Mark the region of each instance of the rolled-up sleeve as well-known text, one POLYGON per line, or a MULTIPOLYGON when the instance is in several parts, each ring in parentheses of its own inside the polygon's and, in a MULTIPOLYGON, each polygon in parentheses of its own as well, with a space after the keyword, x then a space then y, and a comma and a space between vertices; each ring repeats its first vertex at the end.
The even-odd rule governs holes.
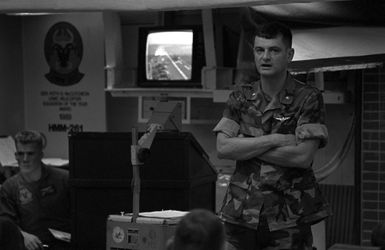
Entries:
POLYGON ((229 96, 229 98, 226 104, 225 110, 223 112, 223 116, 213 130, 214 133, 222 132, 229 136, 229 137, 233 137, 237 136, 240 128, 239 121, 240 123, 240 114, 241 110, 243 107, 246 99, 241 91, 237 90, 238 91, 233 91, 229 96))
POLYGON ((296 137, 301 140, 312 139, 319 139, 320 141, 320 148, 325 147, 328 141, 328 131, 326 126, 322 124, 304 124, 298 127, 297 126, 295 133, 296 133, 296 137))
POLYGON ((299 140, 316 139, 320 140, 319 148, 325 147, 328 141, 328 131, 325 125, 325 108, 321 91, 315 89, 307 98, 305 102, 303 107, 303 111, 299 118, 297 125, 296 131, 296 135, 299 140))
POLYGON ((222 132, 226 134, 227 136, 232 137, 236 137, 238 134, 240 127, 240 125, 233 120, 229 119, 230 118, 223 117, 218 123, 213 130, 214 133, 222 132))

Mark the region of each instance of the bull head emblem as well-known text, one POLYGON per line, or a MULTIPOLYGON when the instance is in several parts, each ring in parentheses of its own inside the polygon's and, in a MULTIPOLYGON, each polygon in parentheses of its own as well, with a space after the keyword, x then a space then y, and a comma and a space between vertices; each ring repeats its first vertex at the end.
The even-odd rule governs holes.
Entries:
POLYGON ((57 55, 58 59, 57 64, 57 68, 70 69, 72 65, 71 64, 69 60, 70 53, 74 53, 75 49, 74 40, 73 36, 70 30, 66 29, 59 29, 57 30, 56 30, 53 36, 53 49, 57 55))
POLYGON ((85 74, 79 72, 78 68, 82 58, 83 48, 80 34, 72 24, 65 22, 59 22, 51 27, 46 36, 44 49, 47 62, 50 67, 50 72, 45 75, 50 82, 61 86, 68 86, 79 82, 85 74))

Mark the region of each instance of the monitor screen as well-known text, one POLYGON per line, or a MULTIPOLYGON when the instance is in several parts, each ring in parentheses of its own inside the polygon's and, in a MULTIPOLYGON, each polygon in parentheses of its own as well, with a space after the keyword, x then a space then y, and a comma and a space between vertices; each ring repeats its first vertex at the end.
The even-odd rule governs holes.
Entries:
POLYGON ((146 78, 150 80, 191 80, 191 73, 193 34, 192 30, 176 31, 154 32, 148 34, 146 48, 146 78))
POLYGON ((140 29, 139 44, 138 86, 151 87, 201 87, 201 80, 200 73, 204 64, 203 38, 201 30, 197 27, 155 27, 150 28, 144 28, 140 29))

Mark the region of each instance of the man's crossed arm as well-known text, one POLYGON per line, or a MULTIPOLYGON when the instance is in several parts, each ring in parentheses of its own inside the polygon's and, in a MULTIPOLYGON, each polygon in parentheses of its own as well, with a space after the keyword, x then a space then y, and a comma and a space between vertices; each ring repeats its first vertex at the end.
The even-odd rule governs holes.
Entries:
POLYGON ((273 134, 256 137, 231 137, 224 133, 218 131, 217 138, 217 145, 218 157, 220 158, 236 160, 245 160, 257 157, 262 160, 270 163, 285 167, 295 167, 306 168, 310 167, 316 152, 319 147, 320 141, 319 139, 313 139, 297 140, 296 136, 291 134, 273 134))

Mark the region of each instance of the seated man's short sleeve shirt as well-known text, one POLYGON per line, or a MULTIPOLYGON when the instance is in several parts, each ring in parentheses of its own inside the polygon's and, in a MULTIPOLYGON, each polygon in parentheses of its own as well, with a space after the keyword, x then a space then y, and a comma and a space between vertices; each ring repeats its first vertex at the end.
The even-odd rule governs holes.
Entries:
MULTIPOLYGON (((220 212, 223 219, 228 222, 242 225, 256 229, 262 216, 266 220, 271 231, 292 227, 304 223, 315 223, 330 215, 329 206, 321 194, 312 169, 294 168, 287 168, 262 161, 256 157, 248 160, 237 161, 235 170, 233 174, 220 212)), ((261 89, 259 81, 248 85, 241 86, 231 93, 222 118, 213 131, 224 133, 230 137, 242 136, 247 137, 256 137, 274 133, 289 134, 296 135, 298 140, 316 139, 320 141, 320 147, 324 147, 328 139, 327 129, 324 123, 325 113, 322 95, 319 90, 295 80, 288 74, 285 86, 276 97, 271 98, 265 95, 261 89)))

